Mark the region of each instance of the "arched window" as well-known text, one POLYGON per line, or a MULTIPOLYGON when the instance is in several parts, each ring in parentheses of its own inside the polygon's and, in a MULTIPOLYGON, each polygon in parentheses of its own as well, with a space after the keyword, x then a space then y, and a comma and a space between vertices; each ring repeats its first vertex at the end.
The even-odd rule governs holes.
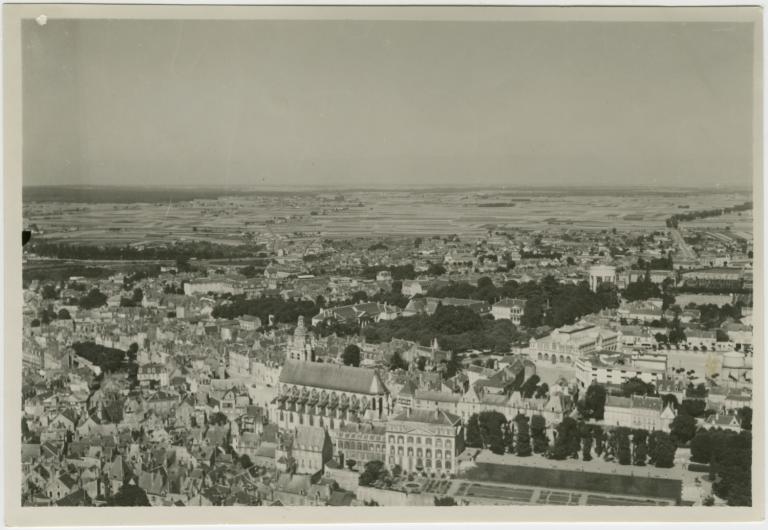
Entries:
POLYGON ((442 447, 442 440, 441 438, 437 438, 435 441, 435 447, 442 447))
POLYGON ((389 443, 395 443, 395 439, 394 435, 390 435, 389 438, 389 443))

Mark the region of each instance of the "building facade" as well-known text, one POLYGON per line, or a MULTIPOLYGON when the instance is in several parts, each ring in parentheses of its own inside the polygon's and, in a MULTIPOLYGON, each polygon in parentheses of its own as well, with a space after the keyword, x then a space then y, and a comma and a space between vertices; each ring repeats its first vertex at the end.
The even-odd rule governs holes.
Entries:
POLYGON ((390 419, 386 427, 386 462, 389 468, 399 465, 406 473, 422 472, 451 475, 455 473, 457 468, 456 459, 463 449, 463 430, 461 420, 458 416, 441 410, 425 410, 413 409, 404 412, 390 419))

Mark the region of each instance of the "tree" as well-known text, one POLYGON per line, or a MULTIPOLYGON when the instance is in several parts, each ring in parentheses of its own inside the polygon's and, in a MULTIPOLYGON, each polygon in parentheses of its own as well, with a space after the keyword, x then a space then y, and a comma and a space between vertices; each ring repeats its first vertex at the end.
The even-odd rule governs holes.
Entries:
POLYGON ((221 426, 226 425, 230 422, 227 417, 224 413, 220 412, 214 412, 209 418, 209 424, 213 425, 217 425, 221 426))
POLYGON ((364 469, 359 478, 359 485, 364 486, 370 486, 377 481, 387 478, 388 474, 384 463, 378 460, 373 460, 366 463, 364 469))
POLYGON ((506 451, 510 454, 515 454, 515 435, 514 422, 510 422, 503 425, 503 430, 504 444, 506 451))
POLYGON ((440 276, 445 274, 446 270, 444 266, 440 264, 430 264, 427 271, 427 274, 431 276, 440 276))
POLYGON ((360 364, 360 348, 355 344, 348 344, 345 348, 342 355, 342 361, 345 365, 350 366, 358 367, 360 364))
POLYGON ((98 288, 94 288, 89 291, 87 295, 79 299, 79 306, 85 309, 93 309, 105 305, 107 300, 107 296, 100 292, 98 288))
POLYGON ((678 415, 683 414, 690 416, 694 418, 698 418, 704 416, 706 412, 706 402, 700 399, 684 399, 681 404, 679 410, 678 415))
POLYGON ((578 423, 572 417, 565 417, 560 423, 557 428, 557 433, 551 453, 550 457, 557 460, 563 460, 569 457, 578 457, 578 453, 580 448, 580 438, 578 430, 578 423))
POLYGON ((504 454, 504 440, 502 427, 507 421, 502 413, 495 411, 483 411, 478 416, 478 422, 483 443, 483 447, 490 449, 494 454, 504 454))
POLYGON ((453 497, 447 496, 443 497, 434 497, 434 506, 456 506, 457 504, 453 497))
POLYGON ((597 420, 602 420, 604 417, 604 410, 606 398, 606 390, 603 385, 596 383, 592 383, 587 389, 583 404, 583 411, 585 418, 593 418, 597 420))
POLYGON ((676 447, 669 434, 661 431, 653 431, 650 438, 653 440, 654 456, 653 460, 656 467, 661 468, 670 468, 674 466, 674 460, 676 449, 676 447))
POLYGON ((143 301, 144 295, 142 289, 138 288, 136 288, 133 292, 132 297, 131 299, 134 304, 139 304, 143 301))
POLYGON ((674 344, 678 344, 686 341, 686 336, 683 330, 681 322, 678 315, 675 316, 670 326, 668 335, 668 339, 669 343, 674 344))
MULTIPOLYGON (((531 398, 534 394, 540 381, 540 377, 534 373, 531 377, 529 377, 519 389, 521 394, 525 398, 531 398)), ((520 371, 524 374, 524 369, 520 371)))
POLYGON ((583 461, 591 461, 592 459, 591 451, 593 442, 593 437, 592 432, 590 426, 583 423, 580 424, 580 432, 582 444, 582 455, 583 461))
POLYGON ((602 456, 604 449, 604 433, 601 426, 595 425, 593 428, 593 434, 595 441, 595 452, 597 456, 602 456))
POLYGON ((707 429, 699 429, 690 442, 691 460, 695 462, 706 464, 710 463, 710 461, 713 449, 713 437, 707 429))
POLYGON ((615 429, 614 433, 616 437, 616 455, 619 465, 629 465, 632 463, 631 458, 631 448, 629 436, 629 429, 623 427, 619 427, 615 429))
POLYGON ((516 429, 517 433, 516 440, 516 455, 522 457, 530 456, 532 452, 530 430, 529 421, 526 415, 519 414, 515 419, 516 429))
POLYGON ((697 425, 695 418, 681 411, 670 424, 670 432, 672 440, 679 446, 685 445, 696 435, 697 425))
POLYGON ((653 385, 644 381, 637 377, 633 377, 626 380, 625 382, 621 384, 622 394, 627 397, 630 397, 634 395, 653 395, 655 390, 653 385))
POLYGON ((483 448, 483 441, 479 426, 478 415, 476 413, 471 415, 467 423, 466 436, 466 442, 467 446, 475 448, 483 448))
POLYGON ((58 298, 58 293, 54 285, 48 284, 43 286, 41 293, 43 300, 47 300, 54 299, 58 298))
POLYGON ((752 411, 751 407, 746 406, 738 409, 737 413, 740 423, 741 428, 748 431, 752 431, 752 411))
POLYGON ((538 454, 543 453, 548 449, 549 441, 546 432, 546 421, 544 417, 538 414, 532 416, 530 424, 531 435, 533 440, 533 451, 538 454))
POLYGON ((638 466, 645 466, 648 454, 648 444, 647 446, 648 431, 641 429, 635 429, 633 432, 632 442, 634 447, 633 454, 633 465, 638 466))
POLYGON ((390 370, 399 370, 397 369, 408 370, 408 364, 402 357, 400 353, 396 351, 391 357, 389 365, 390 370))
POLYGON ((138 344, 134 342, 129 345, 127 352, 126 350, 126 353, 127 357, 131 362, 135 362, 137 357, 138 348, 138 344))
POLYGON ((71 319, 71 316, 69 312, 66 308, 61 308, 63 309, 60 309, 57 316, 59 320, 64 320, 71 319))
POLYGON ((122 485, 116 494, 107 501, 107 506, 150 506, 150 503, 144 490, 138 486, 132 485, 122 485))
POLYGON ((245 454, 241 454, 238 459, 240 466, 244 469, 250 469, 253 465, 253 463, 250 458, 249 455, 245 454))

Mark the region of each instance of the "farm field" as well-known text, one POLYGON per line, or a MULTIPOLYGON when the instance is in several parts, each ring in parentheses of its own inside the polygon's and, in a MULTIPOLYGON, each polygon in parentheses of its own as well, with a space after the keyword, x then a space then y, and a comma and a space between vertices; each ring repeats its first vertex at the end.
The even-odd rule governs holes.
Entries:
MULTIPOLYGON (((647 193, 606 194, 601 192, 572 194, 528 190, 513 193, 453 191, 449 192, 347 192, 341 200, 333 200, 321 195, 248 195, 176 202, 116 203, 94 202, 82 203, 24 202, 24 221, 42 231, 41 238, 96 244, 125 244, 189 239, 215 241, 219 243, 239 244, 247 234, 257 238, 270 238, 304 234, 309 237, 341 238, 370 235, 413 236, 439 234, 455 234, 465 237, 481 236, 490 228, 507 229, 556 230, 560 228, 594 230, 648 230, 664 228, 667 216, 681 211, 678 206, 685 204, 692 210, 732 205, 751 199, 748 193, 647 193), (489 201, 497 199, 503 194, 502 206, 486 207, 489 201)), ((714 230, 732 221, 734 232, 752 237, 751 211, 741 214, 693 221, 685 226, 714 230)))

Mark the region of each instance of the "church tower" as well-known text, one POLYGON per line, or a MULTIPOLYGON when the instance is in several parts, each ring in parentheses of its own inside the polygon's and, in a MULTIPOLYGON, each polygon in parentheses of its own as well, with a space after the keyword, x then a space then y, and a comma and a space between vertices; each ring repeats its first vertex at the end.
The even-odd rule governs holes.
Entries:
POLYGON ((314 362, 314 352, 311 333, 306 328, 303 316, 299 316, 296 329, 295 330, 288 349, 288 358, 292 360, 298 360, 308 362, 314 362))

